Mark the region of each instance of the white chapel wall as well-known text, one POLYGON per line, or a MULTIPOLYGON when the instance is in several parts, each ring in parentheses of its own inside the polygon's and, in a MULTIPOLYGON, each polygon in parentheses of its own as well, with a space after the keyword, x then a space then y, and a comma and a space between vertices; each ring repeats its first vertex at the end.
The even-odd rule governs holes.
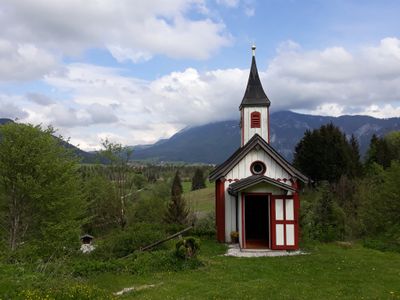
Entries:
POLYGON ((230 234, 232 231, 236 231, 236 198, 228 193, 228 187, 230 183, 226 181, 224 184, 225 190, 225 241, 230 243, 231 239, 230 234))
POLYGON ((268 109, 265 105, 264 107, 244 107, 243 110, 243 115, 242 126, 244 126, 244 132, 243 130, 244 138, 244 144, 246 144, 256 133, 260 135, 262 138, 268 142, 268 123, 269 125, 268 116, 268 109), (261 115, 261 127, 259 128, 251 128, 251 113, 254 112, 259 112, 261 115))
POLYGON ((276 162, 262 149, 258 150, 253 149, 227 174, 226 179, 242 179, 248 177, 252 175, 250 168, 251 164, 255 161, 261 161, 265 163, 267 169, 265 175, 266 176, 275 179, 279 179, 277 178, 283 179, 285 178, 289 180, 291 176, 276 162))

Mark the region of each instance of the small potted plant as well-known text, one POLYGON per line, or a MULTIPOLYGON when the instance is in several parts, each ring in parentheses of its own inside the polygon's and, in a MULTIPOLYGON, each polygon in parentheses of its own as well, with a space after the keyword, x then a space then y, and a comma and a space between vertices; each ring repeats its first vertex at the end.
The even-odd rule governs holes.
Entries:
POLYGON ((239 239, 239 233, 236 231, 232 231, 230 234, 231 239, 232 243, 236 243, 234 244, 238 243, 239 239))

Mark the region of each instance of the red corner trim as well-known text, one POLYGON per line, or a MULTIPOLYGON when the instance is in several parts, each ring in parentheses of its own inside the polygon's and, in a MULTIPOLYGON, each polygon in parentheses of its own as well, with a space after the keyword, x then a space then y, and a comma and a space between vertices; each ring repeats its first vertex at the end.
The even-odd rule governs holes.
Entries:
POLYGON ((225 242, 225 195, 224 182, 220 180, 217 180, 215 188, 216 188, 215 195, 216 193, 216 204, 215 202, 216 210, 216 218, 217 236, 217 240, 220 242, 225 242))

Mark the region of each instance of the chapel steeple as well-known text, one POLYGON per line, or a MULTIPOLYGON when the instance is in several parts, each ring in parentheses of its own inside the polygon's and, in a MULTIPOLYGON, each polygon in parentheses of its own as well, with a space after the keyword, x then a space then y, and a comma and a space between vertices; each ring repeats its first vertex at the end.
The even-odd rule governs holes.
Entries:
POLYGON ((241 115, 241 145, 243 146, 256 134, 260 135, 268 144, 270 139, 269 128, 269 111, 270 101, 265 93, 261 83, 256 64, 255 57, 255 50, 256 48, 253 44, 252 49, 252 61, 248 80, 246 90, 239 108, 241 115))
POLYGON ((252 47, 252 61, 247 85, 246 90, 239 109, 245 106, 265 106, 270 107, 270 101, 264 91, 260 80, 256 64, 255 55, 255 51, 256 47, 254 44, 252 47))

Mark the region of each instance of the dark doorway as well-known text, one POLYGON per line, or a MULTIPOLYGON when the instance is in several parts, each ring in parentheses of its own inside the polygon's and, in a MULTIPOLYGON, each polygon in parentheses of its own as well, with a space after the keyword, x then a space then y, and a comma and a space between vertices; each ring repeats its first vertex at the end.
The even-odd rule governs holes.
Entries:
POLYGON ((245 228, 246 248, 269 248, 269 216, 268 195, 245 195, 245 228))

